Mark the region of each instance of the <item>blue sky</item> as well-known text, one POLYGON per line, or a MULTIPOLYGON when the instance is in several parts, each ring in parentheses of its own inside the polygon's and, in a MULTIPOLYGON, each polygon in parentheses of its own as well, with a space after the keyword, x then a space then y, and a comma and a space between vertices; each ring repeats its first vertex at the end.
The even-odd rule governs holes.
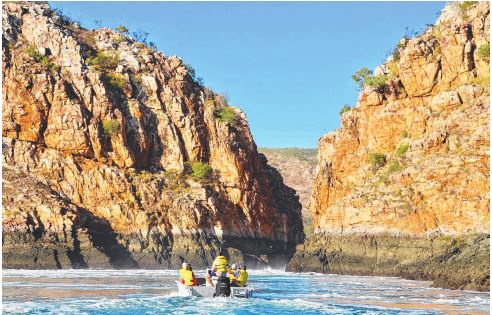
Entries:
POLYGON ((358 93, 351 77, 354 72, 364 66, 372 68, 380 64, 388 53, 405 33, 406 28, 420 30, 437 19, 437 14, 444 6, 445 2, 49 2, 53 6, 62 9, 65 14, 79 21, 85 27, 94 28, 94 20, 101 20, 102 26, 113 27, 122 24, 132 31, 144 30, 150 33, 149 40, 154 41, 165 55, 178 55, 187 63, 193 66, 209 87, 228 96, 231 105, 239 107, 246 113, 255 141, 259 147, 315 147, 320 136, 339 127, 339 109, 345 104, 355 105, 358 93))

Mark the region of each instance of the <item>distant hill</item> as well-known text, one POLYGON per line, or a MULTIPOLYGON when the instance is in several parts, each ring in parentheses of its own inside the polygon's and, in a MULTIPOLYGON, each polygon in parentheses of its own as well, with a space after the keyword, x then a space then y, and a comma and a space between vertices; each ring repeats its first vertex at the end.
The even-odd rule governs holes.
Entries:
POLYGON ((317 150, 308 148, 259 148, 260 153, 262 153, 267 157, 269 164, 278 169, 282 176, 286 185, 296 190, 299 195, 302 206, 302 215, 306 234, 311 234, 312 230, 312 219, 309 210, 309 203, 317 160, 317 150))

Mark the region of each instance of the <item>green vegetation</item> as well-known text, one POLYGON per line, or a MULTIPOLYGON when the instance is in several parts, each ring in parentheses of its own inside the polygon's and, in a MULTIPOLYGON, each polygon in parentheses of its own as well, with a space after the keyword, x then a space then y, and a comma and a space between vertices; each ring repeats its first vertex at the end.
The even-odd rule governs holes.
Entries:
POLYGON ((490 72, 488 71, 485 72, 472 79, 471 83, 480 88, 488 93, 489 93, 490 87, 490 72))
POLYGON ((458 8, 460 12, 461 17, 464 19, 468 19, 468 11, 474 6, 476 2, 474 1, 464 1, 458 3, 458 8))
POLYGON ((340 110, 339 112, 340 116, 347 112, 351 110, 351 107, 349 105, 345 104, 340 110))
POLYGON ((479 58, 488 62, 490 62, 490 43, 488 43, 481 45, 477 50, 477 54, 479 58))
POLYGON ((409 148, 409 144, 405 143, 397 147, 395 151, 395 156, 399 157, 400 158, 404 156, 408 150, 409 148))
POLYGON ((277 154, 286 159, 292 158, 300 160, 305 161, 312 165, 316 165, 317 161, 317 149, 301 148, 260 148, 257 150, 261 153, 277 154))
POLYGON ((214 100, 210 99, 209 99, 205 101, 205 106, 210 107, 214 107, 215 105, 215 104, 214 100))
POLYGON ((397 64, 398 63, 393 60, 387 63, 387 67, 390 73, 391 77, 398 77, 399 73, 399 69, 397 64))
POLYGON ((386 165, 386 157, 384 154, 378 153, 370 153, 368 157, 369 162, 372 166, 374 170, 376 170, 386 165))
POLYGON ((364 79, 364 84, 368 85, 381 91, 383 91, 386 85, 386 80, 387 82, 388 78, 386 75, 380 75, 376 76, 369 76, 364 79))
POLYGON ((102 125, 103 129, 103 134, 105 137, 109 137, 114 134, 118 132, 121 126, 118 120, 114 119, 106 119, 108 120, 104 120, 102 125))
POLYGON ((389 182, 389 177, 388 173, 384 173, 379 176, 378 181, 377 183, 380 184, 388 184, 389 182))
POLYGON ((126 39, 125 36, 118 34, 116 34, 111 37, 114 43, 119 44, 121 44, 126 39))
POLYGON ((129 32, 128 28, 124 27, 126 26, 120 25, 116 27, 115 30, 120 33, 127 34, 129 32))
POLYGON ((307 220, 303 222, 303 226, 304 232, 306 236, 310 236, 314 233, 314 229, 313 226, 312 221, 310 221, 308 222, 307 220))
POLYGON ((218 122, 221 123, 228 125, 234 126, 236 123, 236 114, 233 108, 229 106, 225 106, 218 108, 215 112, 215 116, 218 122))
POLYGON ((382 75, 374 76, 373 75, 372 71, 367 68, 364 67, 359 70, 353 75, 352 74, 352 79, 355 81, 361 91, 365 85, 367 85, 377 89, 381 92, 384 90, 386 83, 387 79, 388 79, 386 75, 382 75))
POLYGON ((352 75, 352 78, 358 86, 360 90, 362 90, 364 86, 364 84, 365 78, 372 75, 372 71, 369 69, 365 67, 363 68, 362 68, 352 75))
POLYGON ((194 179, 199 181, 209 179, 211 178, 213 171, 212 167, 209 164, 198 161, 194 161, 192 162, 188 162, 186 163, 187 173, 191 175, 194 179))
POLYGON ((123 75, 119 73, 116 73, 113 72, 105 74, 105 76, 110 84, 115 87, 119 89, 123 89, 125 87, 126 83, 126 81, 123 75))
POLYGON ((26 50, 27 55, 32 58, 39 63, 44 67, 48 69, 58 70, 59 66, 50 62, 48 57, 45 55, 40 54, 37 50, 36 47, 31 45, 26 50))
POLYGON ((394 160, 391 160, 391 161, 388 171, 390 174, 393 173, 394 173, 402 169, 402 168, 398 162, 399 161, 394 160))
POLYGON ((402 130, 400 133, 400 138, 407 138, 408 136, 408 132, 406 130, 402 130))
MULTIPOLYGON (((405 47, 404 44, 403 45, 401 41, 399 42, 398 42, 396 46, 393 50, 392 53, 393 61, 397 62, 399 61, 401 57, 400 50, 404 48, 405 47)), ((403 39, 407 39, 406 35, 405 37, 404 35, 403 39)))
POLYGON ((95 57, 88 58, 87 63, 95 68, 95 69, 104 73, 114 70, 117 66, 119 62, 119 56, 117 52, 115 51, 98 51, 95 57))

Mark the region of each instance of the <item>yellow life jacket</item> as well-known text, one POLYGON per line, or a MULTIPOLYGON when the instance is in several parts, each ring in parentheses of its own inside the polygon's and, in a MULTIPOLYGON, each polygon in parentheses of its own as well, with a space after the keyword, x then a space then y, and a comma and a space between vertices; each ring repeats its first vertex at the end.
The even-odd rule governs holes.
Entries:
POLYGON ((231 268, 229 271, 228 269, 228 273, 227 275, 230 280, 231 284, 232 283, 238 279, 235 275, 233 270, 231 268))
POLYGON ((213 269, 214 267, 217 271, 218 272, 227 272, 227 268, 228 262, 226 257, 224 256, 217 256, 214 261, 213 264, 213 269))
POLYGON ((189 270, 185 269, 180 269, 179 272, 180 280, 184 280, 184 284, 189 286, 193 286, 194 285, 193 272, 189 270))
POLYGON ((237 282, 238 286, 242 286, 241 287, 245 286, 248 279, 248 274, 246 270, 242 270, 242 268, 239 273, 239 277, 237 278, 237 282))

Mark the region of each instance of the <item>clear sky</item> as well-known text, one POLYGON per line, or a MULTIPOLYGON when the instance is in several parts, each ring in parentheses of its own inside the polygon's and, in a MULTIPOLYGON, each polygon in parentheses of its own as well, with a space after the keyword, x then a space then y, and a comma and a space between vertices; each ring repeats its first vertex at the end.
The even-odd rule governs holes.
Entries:
POLYGON ((177 55, 196 69, 197 73, 213 91, 226 93, 231 105, 239 107, 246 113, 255 141, 259 147, 315 147, 320 136, 339 127, 339 109, 345 104, 355 105, 358 93, 350 75, 360 68, 366 66, 372 69, 381 63, 405 32, 406 28, 420 31, 428 24, 435 23, 438 13, 444 6, 445 2, 49 2, 52 6, 62 9, 65 14, 79 21, 84 27, 95 28, 95 20, 101 20, 102 26, 113 27, 122 24, 132 31, 144 30, 150 33, 149 37, 165 55, 177 55))

